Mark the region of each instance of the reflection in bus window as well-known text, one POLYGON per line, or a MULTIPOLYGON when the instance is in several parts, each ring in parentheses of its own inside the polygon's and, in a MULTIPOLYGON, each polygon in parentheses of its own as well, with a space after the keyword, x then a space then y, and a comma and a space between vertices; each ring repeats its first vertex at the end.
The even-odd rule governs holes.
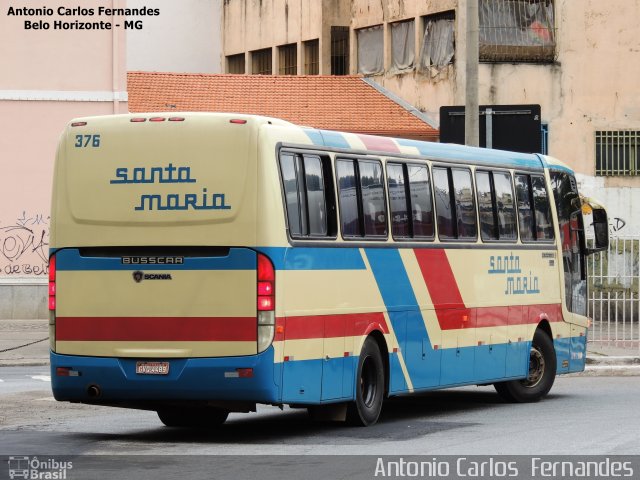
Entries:
POLYGON ((491 188, 490 176, 489 172, 481 171, 476 171, 476 183, 481 236, 482 240, 497 240, 498 238, 494 215, 494 211, 491 188))
POLYGON ((298 189, 294 158, 293 154, 282 154, 280 160, 280 164, 286 200, 289 229, 291 235, 296 236, 301 234, 300 201, 298 195, 298 189))
POLYGON ((554 237, 549 202, 544 179, 542 176, 531 176, 531 182, 533 195, 535 215, 536 225, 536 235, 538 240, 552 240, 554 237))
POLYGON ((387 224, 382 172, 382 167, 380 163, 375 161, 366 161, 362 160, 358 161, 360 177, 360 183, 362 195, 362 207, 364 223, 364 232, 365 236, 387 236, 387 224))
POLYGON ((452 169, 454 192, 458 231, 458 239, 477 239, 476 217, 475 204, 470 170, 463 169, 452 169))
POLYGON ((511 174, 504 172, 492 172, 495 190, 495 196, 498 218, 498 231, 500 239, 510 239, 515 240, 517 237, 516 229, 515 208, 513 193, 513 189, 511 181, 511 174))
POLYGON ((403 167, 401 164, 387 164, 387 176, 389 197, 390 199, 392 236, 400 238, 410 237, 408 212, 407 209, 407 199, 403 167))
POLYGON ((321 161, 319 157, 309 156, 304 155, 304 161, 305 179, 309 225, 309 235, 327 235, 327 219, 324 186, 321 161))
POLYGON ((354 160, 339 160, 337 163, 337 169, 339 197, 341 226, 343 236, 348 237, 361 236, 362 232, 360 226, 358 210, 357 187, 354 160))
POLYGON ((430 238, 434 237, 433 209, 431 195, 431 187, 429 181, 428 169, 426 166, 414 165, 407 165, 409 181, 412 217, 413 233, 414 237, 430 238))
POLYGON ((517 203, 518 209, 518 216, 520 235, 521 241, 530 241, 534 240, 534 224, 531 201, 531 193, 529 183, 528 175, 516 175, 515 178, 517 203))
POLYGON ((435 167, 432 169, 433 177, 435 198, 438 230, 440 239, 452 239, 456 238, 456 232, 454 227, 453 212, 451 206, 451 199, 449 181, 448 169, 444 168, 435 167))

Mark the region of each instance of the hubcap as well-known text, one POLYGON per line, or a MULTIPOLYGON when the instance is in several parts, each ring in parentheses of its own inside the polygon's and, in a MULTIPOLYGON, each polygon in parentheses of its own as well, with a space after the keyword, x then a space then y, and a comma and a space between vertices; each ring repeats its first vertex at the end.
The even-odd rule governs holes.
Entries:
POLYGON ((537 346, 533 345, 531 349, 530 354, 529 371, 527 379, 523 381, 523 385, 528 388, 536 387, 542 380, 545 370, 545 363, 544 356, 537 346))

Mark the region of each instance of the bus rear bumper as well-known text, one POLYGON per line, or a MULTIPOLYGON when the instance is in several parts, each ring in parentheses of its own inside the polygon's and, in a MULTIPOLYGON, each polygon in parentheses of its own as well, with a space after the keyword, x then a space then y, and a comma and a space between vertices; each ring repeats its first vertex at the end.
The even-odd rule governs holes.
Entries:
POLYGON ((273 348, 271 347, 260 355, 232 357, 176 359, 140 359, 62 355, 51 352, 51 374, 53 394, 56 400, 93 403, 121 403, 176 401, 224 401, 266 403, 278 403, 279 391, 273 363, 273 348), (156 361, 169 362, 168 374, 136 374, 136 363, 140 361, 156 361))

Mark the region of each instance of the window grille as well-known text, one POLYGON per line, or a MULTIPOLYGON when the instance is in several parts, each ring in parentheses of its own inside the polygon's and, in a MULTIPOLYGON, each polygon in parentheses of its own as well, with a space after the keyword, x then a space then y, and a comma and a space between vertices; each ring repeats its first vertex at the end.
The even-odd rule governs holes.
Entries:
POLYGON ((538 62, 553 61, 555 53, 555 33, 554 0, 480 0, 479 7, 479 40, 480 60, 491 62, 511 61, 520 62, 538 62))
POLYGON ((227 56, 227 72, 231 74, 245 74, 245 54, 238 54, 236 55, 227 56))
POLYGON ((251 52, 252 64, 252 74, 261 75, 272 75, 272 50, 269 48, 251 52))
POLYGON ((305 66, 304 70, 304 74, 309 75, 319 75, 319 39, 304 42, 304 50, 305 60, 304 62, 305 66))
POLYGON ((297 44, 290 44, 278 47, 279 55, 279 69, 278 73, 281 75, 297 75, 297 44))
POLYGON ((639 160, 640 148, 640 131, 622 130, 624 131, 596 131, 595 145, 596 149, 596 175, 601 176, 632 175, 640 175, 640 164, 639 160))

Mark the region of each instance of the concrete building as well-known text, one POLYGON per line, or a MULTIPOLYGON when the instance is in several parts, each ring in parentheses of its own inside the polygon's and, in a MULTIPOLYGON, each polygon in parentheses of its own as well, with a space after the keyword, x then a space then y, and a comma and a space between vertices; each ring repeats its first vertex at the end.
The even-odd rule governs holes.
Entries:
MULTIPOLYGON (((570 164, 576 171, 584 193, 598 197, 608 206, 613 230, 624 224, 619 233, 640 234, 640 216, 632 210, 640 200, 640 97, 637 93, 637 79, 640 74, 640 38, 636 24, 640 13, 640 0, 543 0, 535 1, 503 0, 479 0, 480 36, 479 104, 539 104, 548 142, 548 153, 570 164)), ((419 2, 403 0, 264 0, 260 1, 228 0, 223 4, 223 48, 226 72, 276 74, 364 74, 416 107, 437 123, 440 105, 464 105, 465 59, 465 0, 427 0, 419 2), (318 69, 313 69, 313 59, 317 55, 318 69)))
POLYGON ((146 19, 142 29, 129 30, 127 36, 127 71, 141 70, 146 71, 204 73, 222 73, 221 54, 222 35, 221 27, 222 0, 127 0, 127 7, 134 8, 152 7, 160 9, 160 15, 146 19))

